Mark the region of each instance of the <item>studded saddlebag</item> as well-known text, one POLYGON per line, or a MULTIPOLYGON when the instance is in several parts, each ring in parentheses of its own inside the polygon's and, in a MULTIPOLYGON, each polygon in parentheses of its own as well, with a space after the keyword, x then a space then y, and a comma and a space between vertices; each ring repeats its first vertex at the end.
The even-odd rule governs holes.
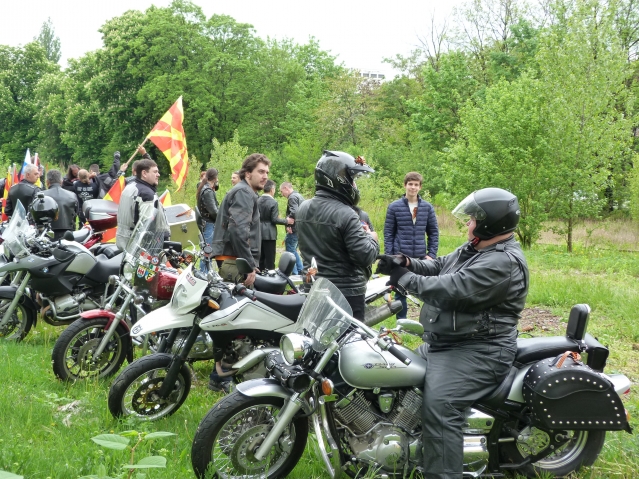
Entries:
POLYGON ((573 352, 567 352, 559 356, 539 361, 530 368, 524 379, 523 395, 533 414, 533 424, 547 430, 559 429, 580 430, 623 430, 627 428, 627 421, 624 407, 611 382, 602 374, 595 371, 581 362, 580 356, 573 352))

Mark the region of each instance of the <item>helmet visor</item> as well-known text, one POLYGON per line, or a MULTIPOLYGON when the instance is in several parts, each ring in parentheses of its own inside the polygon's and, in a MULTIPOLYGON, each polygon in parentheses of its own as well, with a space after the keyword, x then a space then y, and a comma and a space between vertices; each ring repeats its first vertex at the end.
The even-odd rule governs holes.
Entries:
POLYGON ((486 212, 475 202, 474 192, 469 195, 456 206, 452 212, 453 215, 464 223, 468 222, 472 217, 477 221, 481 221, 487 217, 486 212))

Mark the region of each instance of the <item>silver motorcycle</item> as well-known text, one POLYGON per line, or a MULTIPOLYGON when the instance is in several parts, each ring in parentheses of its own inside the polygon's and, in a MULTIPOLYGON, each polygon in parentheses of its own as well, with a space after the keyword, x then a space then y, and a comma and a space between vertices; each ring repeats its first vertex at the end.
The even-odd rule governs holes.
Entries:
MULTIPOLYGON (((285 334, 280 341, 281 354, 275 351, 265 360, 271 377, 239 383, 235 391, 215 404, 198 426, 192 445, 192 464, 197 478, 277 478, 286 476, 300 461, 312 426, 320 455, 330 477, 414 477, 422 472, 422 451, 430 445, 422 443, 421 416, 426 360, 392 340, 388 330, 375 331, 353 317, 348 303, 334 285, 323 278, 315 283, 298 318, 296 332, 285 334)), ((595 461, 603 446, 606 430, 631 430, 620 396, 630 392, 630 382, 623 374, 607 375, 603 373, 608 350, 585 332, 589 310, 586 305, 578 305, 572 310, 566 337, 520 339, 515 365, 506 379, 488 396, 477 402, 464 413, 464 477, 502 476, 507 470, 533 477, 541 475, 563 476, 595 461), (579 351, 588 356, 587 365, 576 360, 579 351)), ((420 323, 404 319, 394 331, 420 335, 424 332, 420 323)))

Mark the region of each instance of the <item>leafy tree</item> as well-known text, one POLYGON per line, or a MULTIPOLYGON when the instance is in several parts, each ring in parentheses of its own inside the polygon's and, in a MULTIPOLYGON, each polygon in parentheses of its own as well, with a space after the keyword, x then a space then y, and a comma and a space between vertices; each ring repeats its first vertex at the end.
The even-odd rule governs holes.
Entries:
POLYGON ((50 17, 43 23, 39 35, 33 39, 39 42, 45 50, 45 55, 48 60, 54 63, 58 63, 61 55, 61 46, 59 38, 55 35, 55 31, 52 23, 50 17))
POLYGON ((236 129, 231 140, 221 144, 215 137, 212 141, 212 148, 209 162, 206 168, 216 168, 218 171, 218 176, 220 184, 220 188, 219 199, 231 188, 230 180, 232 172, 240 169, 243 161, 247 157, 248 147, 242 146, 239 141, 239 134, 236 129))

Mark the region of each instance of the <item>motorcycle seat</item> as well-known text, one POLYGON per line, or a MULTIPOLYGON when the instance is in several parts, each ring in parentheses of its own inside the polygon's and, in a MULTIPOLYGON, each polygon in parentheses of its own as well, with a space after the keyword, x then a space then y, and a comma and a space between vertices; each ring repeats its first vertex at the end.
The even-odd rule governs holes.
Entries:
POLYGON ((264 275, 256 274, 255 281, 253 287, 256 290, 261 292, 275 294, 279 294, 283 293, 286 287, 287 283, 286 279, 279 275, 269 276, 271 275, 264 275))
POLYGON ((76 231, 72 231, 73 237, 73 241, 80 243, 84 242, 88 239, 91 234, 91 230, 87 228, 80 228, 82 229, 76 231))
POLYGON ((89 249, 96 257, 99 255, 104 255, 108 259, 112 258, 122 251, 114 244, 99 244, 89 249))
POLYGON ((306 296, 298 294, 288 295, 275 295, 253 290, 254 294, 258 301, 266 305, 294 322, 297 318, 306 298, 306 296))
POLYGON ((110 275, 119 275, 120 271, 120 266, 124 255, 121 253, 111 258, 105 259, 106 256, 99 255, 96 259, 98 260, 91 270, 87 273, 86 278, 98 283, 106 283, 110 275))
POLYGON ((477 404, 492 409, 498 409, 501 407, 508 396, 515 378, 519 370, 513 366, 507 376, 495 390, 487 396, 477 401, 477 404))
POLYGON ((517 340, 517 351, 515 361, 523 365, 551 357, 557 356, 567 351, 572 351, 579 352, 579 348, 576 341, 565 336, 555 336, 551 337, 524 338, 517 340))

